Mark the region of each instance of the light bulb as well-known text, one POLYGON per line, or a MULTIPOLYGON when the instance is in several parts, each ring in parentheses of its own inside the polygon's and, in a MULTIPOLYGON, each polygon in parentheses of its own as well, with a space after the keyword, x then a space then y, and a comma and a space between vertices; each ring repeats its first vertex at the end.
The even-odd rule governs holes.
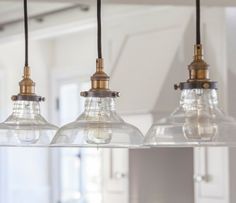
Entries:
POLYGON ((15 133, 18 138, 19 139, 21 143, 26 144, 33 144, 37 143, 37 142, 39 139, 39 133, 34 131, 33 132, 29 132, 26 130, 19 130, 15 132, 13 131, 12 135, 13 134, 15 133))
POLYGON ((120 116, 116 113, 115 109, 115 105, 114 98, 108 97, 87 97, 85 101, 85 110, 79 117, 76 121, 66 125, 60 128, 52 142, 52 145, 59 146, 69 146, 92 147, 137 147, 141 145, 143 141, 143 136, 139 130, 135 127, 123 121, 120 116))
MULTIPOLYGON (((210 90, 206 91, 202 89, 195 89, 197 90, 188 91, 186 92, 187 96, 187 102, 183 97, 182 106, 183 104, 183 109, 185 112, 185 122, 183 126, 183 132, 187 139, 198 140, 210 141, 214 139, 214 138, 218 132, 218 127, 216 123, 215 118, 214 106, 217 102, 217 100, 213 101, 212 94, 214 94, 215 93, 210 90)), ((213 96, 214 97, 217 95, 213 96)))
POLYGON ((114 108, 113 104, 110 103, 111 101, 101 98, 96 98, 95 101, 87 100, 87 104, 85 106, 85 116, 88 121, 91 120, 99 123, 95 124, 97 123, 88 124, 87 128, 85 130, 86 139, 87 143, 92 144, 106 144, 110 143, 112 135, 112 129, 104 127, 106 126, 100 123, 108 120, 114 108))
MULTIPOLYGON (((31 121, 31 119, 38 116, 39 114, 39 106, 38 102, 19 102, 19 101, 14 103, 14 107, 12 117, 14 119, 20 118, 25 119, 21 121, 25 123, 24 126, 27 122, 31 121)), ((32 144, 36 143, 39 139, 39 132, 35 131, 33 125, 28 126, 31 128, 30 131, 24 130, 25 129, 11 130, 12 134, 15 134, 20 141, 20 142, 25 144, 26 143, 32 144)))
POLYGON ((210 119, 204 117, 204 115, 199 115, 195 116, 191 117, 193 118, 186 119, 186 121, 183 127, 183 132, 187 139, 198 140, 211 141, 216 136, 218 127, 217 128, 217 124, 215 123, 210 119))
POLYGON ((38 101, 25 101, 21 100, 19 101, 14 101, 13 109, 13 113, 8 117, 6 121, 0 124, 0 137, 7 136, 8 139, 0 139, 0 144, 5 145, 49 145, 57 129, 57 127, 48 123, 40 114, 40 107, 38 101))
POLYGON ((91 128, 88 124, 88 128, 89 129, 85 130, 86 138, 87 136, 86 141, 89 144, 109 144, 111 140, 112 136, 112 130, 110 129, 101 129, 98 127, 94 129, 93 129, 92 125, 91 128))

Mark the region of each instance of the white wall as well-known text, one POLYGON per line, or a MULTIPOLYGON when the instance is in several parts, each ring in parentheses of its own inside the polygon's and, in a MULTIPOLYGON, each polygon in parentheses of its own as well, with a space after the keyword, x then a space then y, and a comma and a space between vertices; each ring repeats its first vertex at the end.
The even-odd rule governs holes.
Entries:
POLYGON ((78 33, 71 34, 62 36, 57 38, 53 40, 53 60, 52 69, 56 69, 59 71, 63 71, 67 74, 72 74, 76 72, 81 75, 87 75, 91 74, 95 71, 96 57, 97 59, 96 52, 96 32, 94 28, 90 28, 85 30, 78 33))
MULTIPOLYGON (((235 90, 236 68, 236 59, 235 55, 236 51, 236 42, 235 38, 236 34, 236 26, 235 22, 236 16, 236 8, 227 8, 226 11, 226 16, 227 22, 226 26, 227 34, 227 41, 226 39, 227 47, 227 51, 228 73, 228 87, 227 91, 228 97, 228 111, 230 115, 236 118, 236 110, 235 105, 236 97, 235 90)), ((235 175, 236 167, 236 158, 235 160, 236 153, 236 149, 232 147, 229 151, 229 166, 230 180, 229 178, 230 197, 229 197, 232 202, 236 199, 235 187, 236 189, 236 173, 235 175)))

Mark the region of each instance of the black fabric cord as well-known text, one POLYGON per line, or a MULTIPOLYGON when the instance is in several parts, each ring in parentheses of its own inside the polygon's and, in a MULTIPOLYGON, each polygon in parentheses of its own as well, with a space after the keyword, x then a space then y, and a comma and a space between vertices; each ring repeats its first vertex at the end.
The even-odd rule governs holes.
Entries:
POLYGON ((97 44, 98 54, 98 58, 102 58, 102 41, 101 26, 101 0, 97 0, 97 44))
POLYGON ((24 24, 25 40, 25 66, 28 66, 28 11, 27 0, 24 0, 24 24))
POLYGON ((200 20, 201 20, 200 15, 201 14, 200 11, 200 0, 196 0, 196 44, 201 44, 201 29, 200 25, 201 27, 200 23, 201 25, 200 20))

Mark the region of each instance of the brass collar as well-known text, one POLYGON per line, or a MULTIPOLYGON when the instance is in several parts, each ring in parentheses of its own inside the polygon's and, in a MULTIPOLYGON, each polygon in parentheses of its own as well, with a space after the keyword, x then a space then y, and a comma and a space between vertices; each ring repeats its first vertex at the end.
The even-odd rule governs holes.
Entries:
POLYGON ((98 58, 96 61, 96 71, 91 78, 91 88, 89 91, 81 92, 81 96, 86 97, 117 97, 119 96, 119 92, 111 91, 109 88, 109 82, 110 78, 104 71, 104 65, 103 60, 102 58, 98 58))
POLYGON ((24 72, 23 79, 19 82, 20 90, 20 94, 23 95, 35 95, 35 82, 33 82, 33 81, 30 77, 30 67, 26 66, 25 68, 24 66, 24 72))
POLYGON ((96 60, 96 71, 92 77, 91 78, 91 85, 93 90, 108 90, 109 88, 109 82, 110 78, 109 77, 104 71, 104 66, 103 59, 100 58, 96 60))

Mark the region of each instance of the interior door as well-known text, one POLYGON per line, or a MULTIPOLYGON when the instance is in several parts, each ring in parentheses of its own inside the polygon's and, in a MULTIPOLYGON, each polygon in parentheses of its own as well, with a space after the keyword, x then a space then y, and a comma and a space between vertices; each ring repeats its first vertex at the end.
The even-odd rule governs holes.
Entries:
MULTIPOLYGON (((53 179, 53 188, 54 192, 53 198, 53 202, 60 203, 102 203, 101 181, 102 177, 101 172, 101 152, 95 149, 67 148, 63 149, 59 149, 53 150, 53 154, 52 157, 54 161, 52 169, 54 174, 53 179)), ((57 97, 55 98, 58 121, 60 126, 73 121, 82 113, 84 100, 80 96, 80 91, 87 89, 90 84, 85 80, 78 80, 78 78, 70 77, 72 78, 61 78, 56 81, 57 93, 57 97)))

